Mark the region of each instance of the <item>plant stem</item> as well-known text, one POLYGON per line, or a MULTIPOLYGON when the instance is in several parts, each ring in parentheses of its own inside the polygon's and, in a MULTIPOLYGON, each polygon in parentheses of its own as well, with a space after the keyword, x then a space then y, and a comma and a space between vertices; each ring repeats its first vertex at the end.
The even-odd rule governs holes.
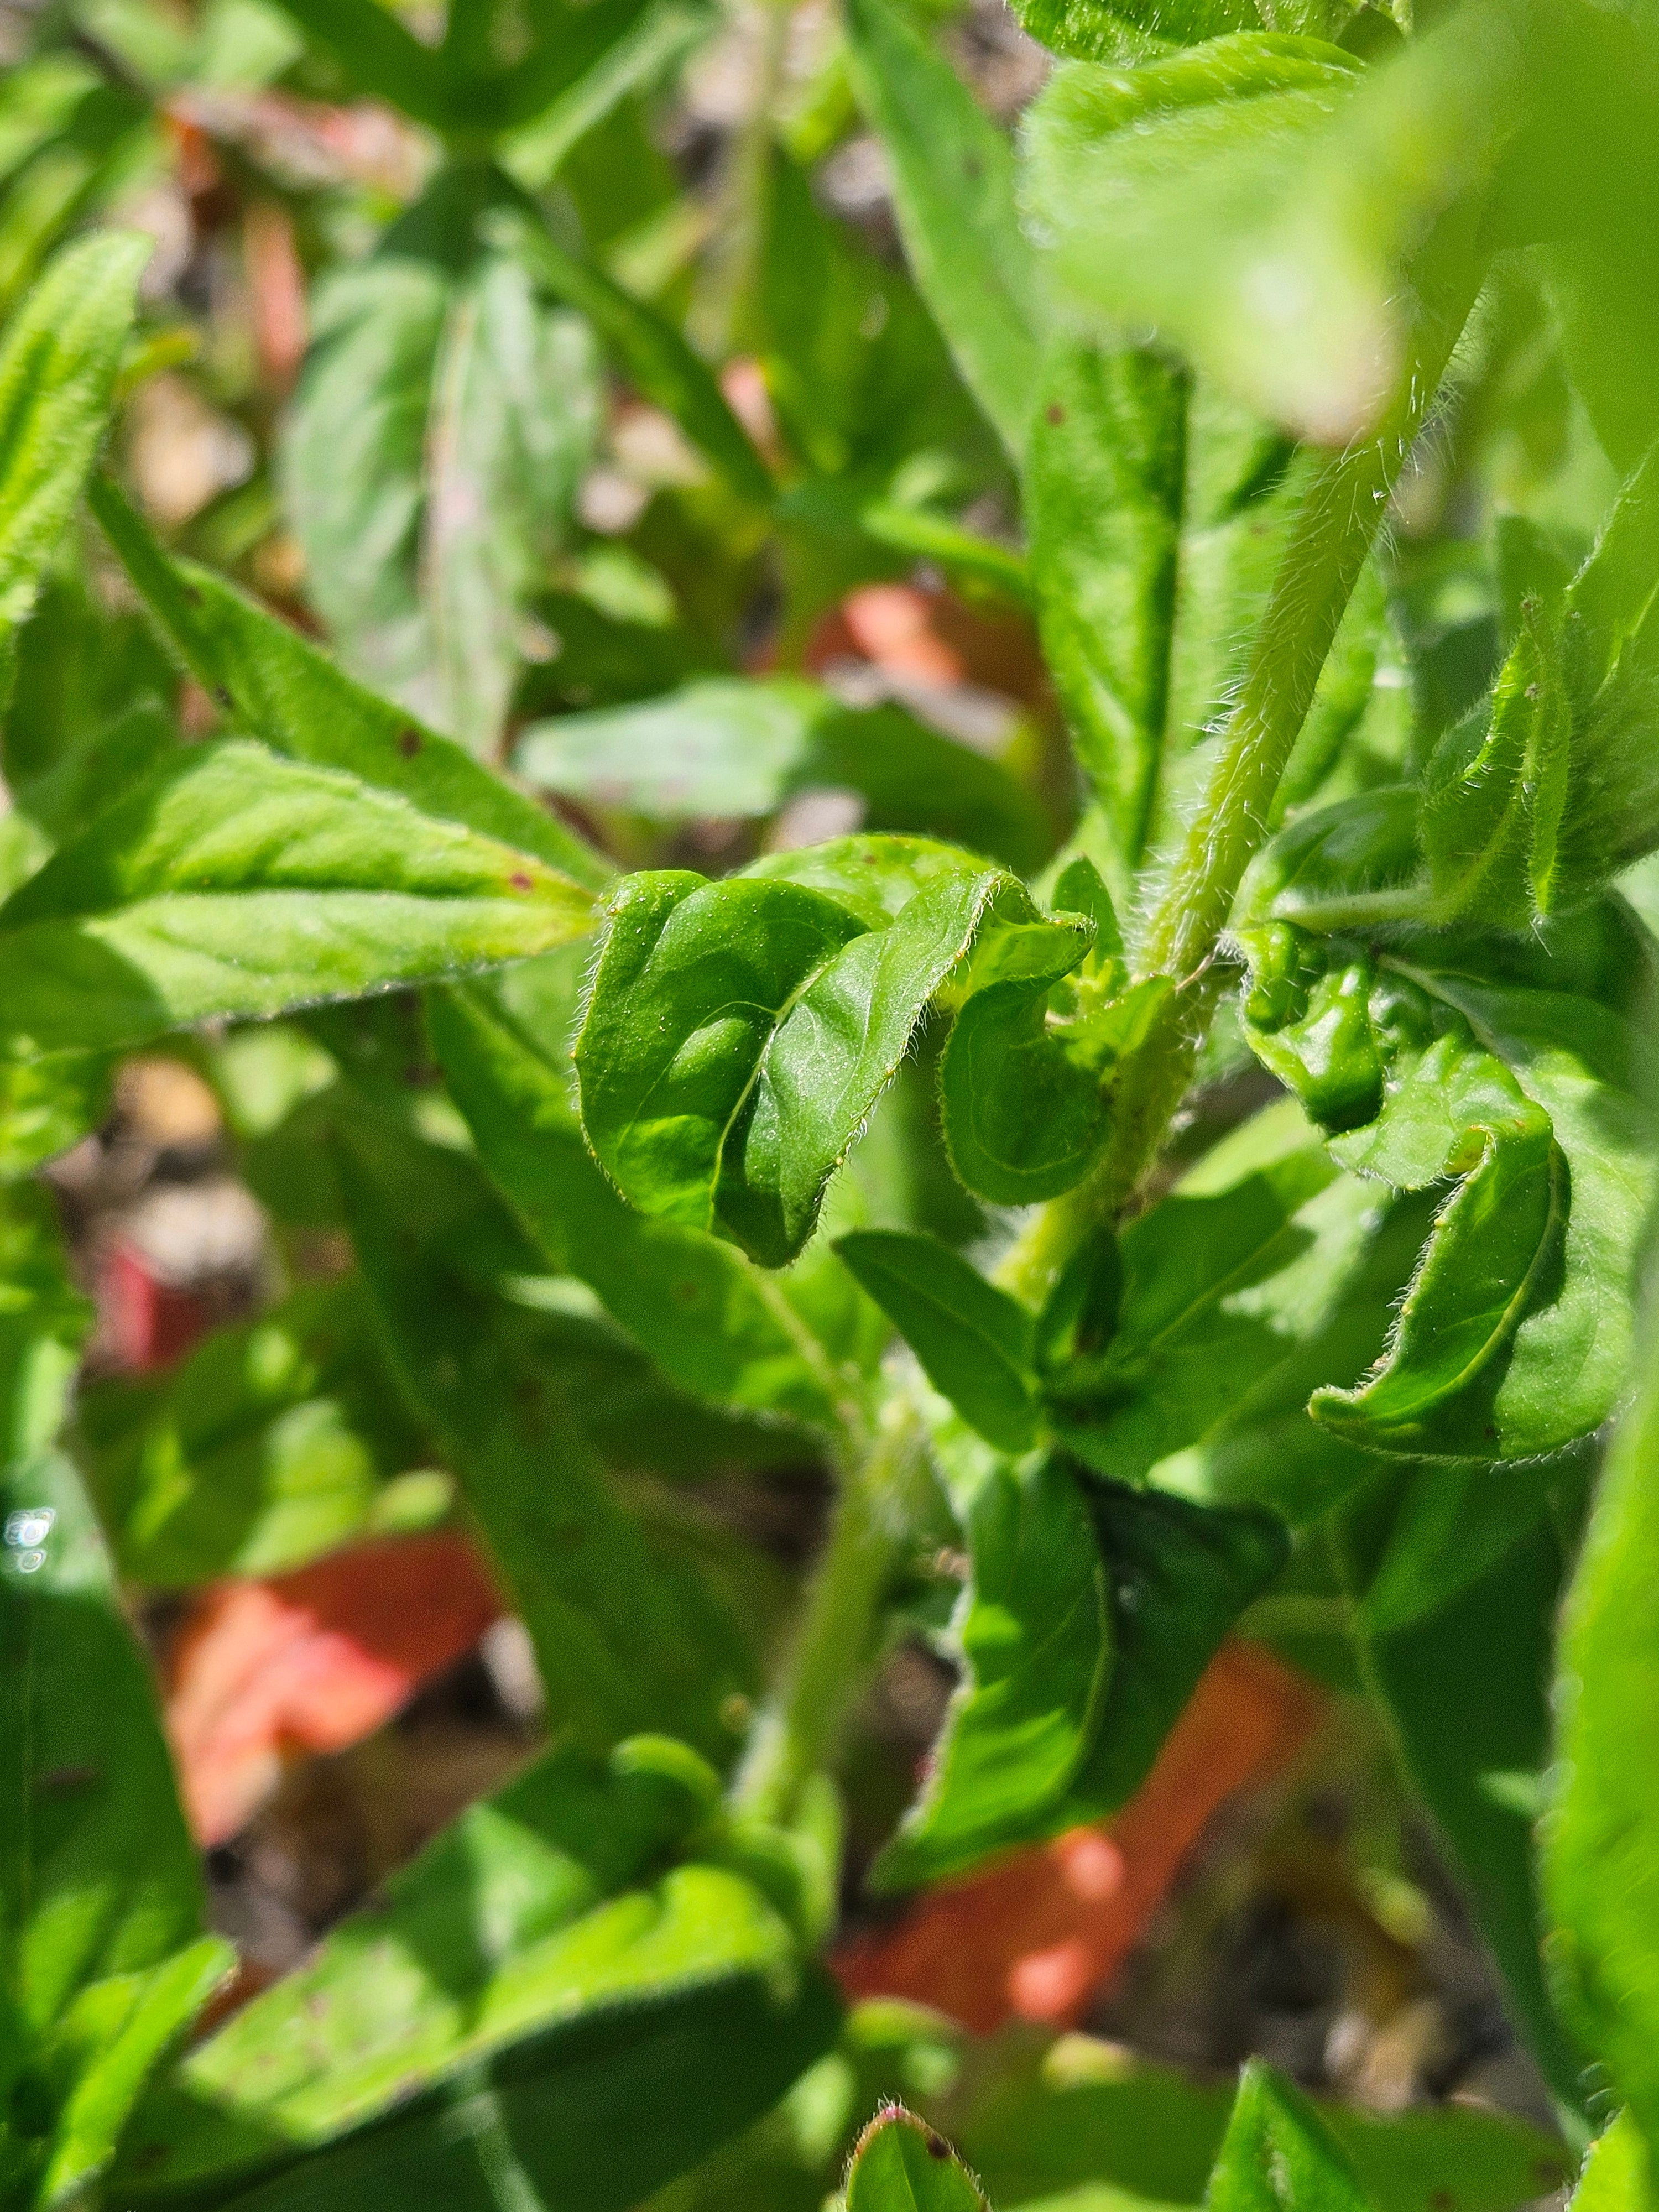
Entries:
POLYGON ((781 1682, 758 1720, 730 1794, 734 1810, 775 1820, 787 1820, 802 1783, 830 1756, 863 1685, 879 1601, 909 1535, 918 1482, 924 1468, 924 1437, 920 1413, 907 1394, 892 1389, 883 1405, 873 1443, 866 1455, 848 1463, 843 1474, 827 1544, 812 1575, 803 1620, 781 1682))
POLYGON ((1467 313, 1473 291, 1460 284, 1453 304, 1430 318, 1406 395, 1373 439, 1325 459, 1308 489, 1279 567, 1208 787, 1148 928, 1139 965, 1142 973, 1189 978, 1210 958, 1226 925, 1244 869, 1267 832, 1272 805, 1344 611, 1380 528, 1400 470, 1433 404, 1442 372, 1467 313))

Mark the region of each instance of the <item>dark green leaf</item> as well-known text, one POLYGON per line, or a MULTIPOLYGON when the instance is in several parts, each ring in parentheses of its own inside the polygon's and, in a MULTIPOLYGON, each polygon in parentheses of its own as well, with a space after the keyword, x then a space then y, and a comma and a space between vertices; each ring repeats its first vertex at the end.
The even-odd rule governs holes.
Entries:
POLYGON ((129 1043, 214 1016, 264 1016, 289 1006, 459 973, 549 949, 586 927, 589 895, 543 862, 337 773, 283 760, 251 742, 232 740, 189 750, 127 793, 0 908, 0 1029, 46 1051, 129 1043))
POLYGON ((1243 1611, 1273 1581, 1289 1556, 1289 1536, 1274 1516, 1253 1510, 1199 1506, 1176 1498, 1085 1477, 1081 1486, 1096 1531, 1111 1615, 1113 1653, 1109 1676, 1087 1758, 1044 1827, 1051 1834, 1115 1812, 1138 1790, 1211 1658, 1243 1611))
POLYGON ((923 1792, 878 1861, 872 1877, 879 1889, 904 1888, 960 1873, 994 1852, 1053 1832, 1053 1812, 1079 1774, 1097 1733, 1113 1661, 1111 1612, 1093 1528, 1077 1482, 1061 1462, 1050 1458, 1021 1472, 1000 1463, 988 1471, 965 1515, 974 1579, 961 1604, 955 1637, 963 1670, 923 1792))
POLYGON ((8 326, 0 350, 0 656, 9 653, 10 635, 28 617, 43 569, 80 495, 106 424, 119 360, 133 321, 137 280, 152 248, 150 239, 134 233, 103 232, 62 251, 8 326))
POLYGON ((219 2197, 434 2088, 449 2097, 347 2147, 339 2163, 308 2160, 251 2202, 381 2203, 446 2184, 446 2201, 472 2206, 490 2172, 521 2170, 563 2203, 620 2209, 748 2118, 821 2047, 834 2023, 790 1923, 741 1866, 740 1838, 717 1816, 718 1777, 681 1744, 641 1737, 600 1760, 568 1747, 551 1751, 500 1793, 473 1806, 386 1884, 384 1899, 343 1923, 308 1960, 191 2055, 147 2103, 125 2146, 124 2191, 148 2197, 210 2183, 219 2197), (652 2116, 652 2062, 668 2068, 667 2124, 652 2116), (782 2055, 769 2065, 757 2047, 767 2020, 782 2055), (700 2124, 690 2092, 696 2083, 712 2110, 700 2124), (743 2021, 734 2049, 720 2033, 743 2021))
POLYGON ((1347 2158, 1310 2102, 1297 2088, 1257 2059, 1246 2065, 1206 2197, 1206 2212, 1364 2212, 1368 2203, 1347 2158))
POLYGON ((277 0, 307 34, 331 52, 357 89, 388 101, 416 120, 441 130, 455 119, 452 84, 441 54, 415 37, 398 18, 370 0, 277 0))
POLYGON ((846 2212, 988 2212, 988 2203, 973 2178, 939 2133, 902 2107, 890 2105, 878 2113, 859 2137, 846 2180, 846 2212))
POLYGON ((912 1347, 929 1380, 987 1439, 1004 1450, 1018 1452, 1030 1446, 1036 1433, 1037 1407, 1033 1358, 1034 1322, 1030 1312, 935 1237, 896 1231, 857 1231, 836 1240, 835 1250, 912 1347))
POLYGON ((356 684, 305 637, 205 568, 168 557, 112 483, 95 482, 90 502, 165 638, 210 694, 224 693, 238 724, 278 751, 320 766, 343 769, 377 787, 398 792, 427 813, 459 823, 541 858, 581 884, 598 886, 609 872, 599 858, 545 811, 526 799, 456 745, 356 684))
POLYGON ((612 1492, 556 1375, 536 1359, 533 1325, 472 1287, 432 1237, 429 1218, 411 1209, 410 1195, 386 1188, 364 1158, 354 1125, 347 1128, 338 1162, 351 1227, 389 1359, 405 1392, 436 1434, 533 1644, 552 1710, 583 1741, 601 1747, 640 1728, 670 1728, 718 1757, 734 1748, 727 1702, 754 1689, 752 1656, 718 1601, 683 1562, 653 1555, 641 1527, 612 1492))
POLYGON ((884 143, 892 169, 895 206, 910 268, 969 386, 1012 457, 1024 453, 1039 367, 1039 306, 1034 253, 1020 230, 1014 207, 1012 162, 1009 145, 950 66, 884 0, 855 0, 847 11, 854 78, 861 106, 884 143))

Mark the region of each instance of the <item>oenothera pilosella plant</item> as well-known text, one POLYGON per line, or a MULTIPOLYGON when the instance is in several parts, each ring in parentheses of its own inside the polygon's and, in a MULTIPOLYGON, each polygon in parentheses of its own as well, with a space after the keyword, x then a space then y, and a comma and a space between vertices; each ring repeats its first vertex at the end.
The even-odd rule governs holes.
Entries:
MULTIPOLYGON (((1553 0, 1480 0, 1418 27, 1370 5, 1019 11, 1057 62, 1015 142, 982 112, 920 21, 888 3, 846 0, 840 96, 879 135, 908 274, 875 260, 814 199, 805 140, 763 106, 728 184, 693 344, 641 254, 602 250, 585 161, 672 56, 709 28, 679 0, 544 10, 516 48, 471 0, 434 46, 370 4, 290 7, 295 31, 442 143, 427 185, 365 258, 319 286, 276 473, 331 651, 218 571, 161 542, 100 454, 125 390, 155 365, 134 333, 144 240, 92 230, 53 257, 0 346, 0 647, 11 809, 0 827, 0 2204, 387 2208, 436 2197, 616 2212, 673 2181, 685 2205, 757 2190, 854 2212, 1011 2208, 1060 2189, 1133 2192, 1127 2115, 1173 2146, 1165 2202, 1503 2212, 1565 2172, 1548 2139, 1486 2113, 1382 2125, 1247 2069, 1230 2114, 1215 2094, 1157 2069, 1091 2081, 1087 2129, 1042 2068, 947 2092, 960 2052, 939 2024, 841 2004, 820 1959, 843 1893, 836 1781, 848 1723, 921 1553, 965 1561, 947 1628, 957 1686, 916 1800, 874 1858, 866 1886, 906 1893, 1111 1813, 1135 1792, 1223 1641, 1283 1641, 1297 1603, 1333 1627, 1293 1649, 1359 1684, 1431 1815, 1574 2147, 1617 2108, 1580 2188, 1589 2212, 1650 2189, 1645 2145, 1659 2132, 1653 1419, 1636 1274, 1655 1193, 1652 941, 1639 865, 1659 846, 1659 428, 1648 304, 1659 57, 1650 28, 1553 0), (504 1789, 477 1801, 295 1971, 191 2042, 232 1961, 207 1932, 130 1594, 307 1560, 430 1496, 423 1455, 453 1478, 456 1508, 524 1621, 547 1697, 550 1745, 504 1789), (164 1038, 216 1085, 280 1239, 329 1232, 350 1271, 220 1334, 148 1394, 73 1382, 90 1315, 72 1287, 41 1164, 96 1127, 121 1055, 164 1038), (1033 617, 1074 789, 811 677, 801 665, 814 623, 852 583, 933 562, 963 590, 1033 617), (664 1507, 702 1473, 823 1461, 836 1502, 786 1632, 775 1578, 664 1507), (679 508, 665 495, 605 566, 570 550, 602 410, 601 368, 676 426, 702 474, 679 508), (1543 349, 1570 448, 1527 473, 1504 440, 1526 344, 1543 349), (739 343, 760 362, 777 433, 763 454, 708 357, 739 343), (862 826, 805 845, 777 833, 792 801, 827 787, 856 797, 862 826), (750 672, 738 617, 775 570, 777 666, 750 672), (714 818, 732 866, 689 869, 676 829, 714 818), (526 670, 528 623, 555 609, 562 654, 526 670), (1012 526, 994 538, 964 520, 971 492, 1012 526), (1460 488, 1421 543, 1437 469, 1460 488)), ((93 144, 87 70, 49 49, 29 64, 26 163, 93 144)), ((107 145, 167 91, 129 64, 107 145)), ((95 161, 31 238, 98 203, 95 161)))

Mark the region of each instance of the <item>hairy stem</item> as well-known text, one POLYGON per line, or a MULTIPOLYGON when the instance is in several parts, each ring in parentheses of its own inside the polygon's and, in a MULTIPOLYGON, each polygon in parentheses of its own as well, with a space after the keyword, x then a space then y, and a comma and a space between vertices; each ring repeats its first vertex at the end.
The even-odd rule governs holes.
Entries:
POLYGON ((1210 958, 1225 927, 1245 867, 1267 833, 1273 803, 1336 632, 1383 520, 1398 475, 1434 401, 1442 372, 1467 314, 1471 295, 1460 285, 1455 304, 1432 316, 1405 396, 1375 438, 1326 459, 1310 485, 1279 570, 1209 783, 1146 933, 1139 964, 1142 973, 1189 978, 1210 958))
POLYGON ((920 1415, 908 1396, 895 1389, 888 1394, 870 1450, 844 1471, 826 1547, 814 1570, 803 1619, 781 1682, 757 1723, 731 1794, 735 1809, 771 1820, 787 1820, 803 1782, 831 1756, 865 1680, 880 1601, 908 1540, 924 1470, 924 1437, 920 1415))

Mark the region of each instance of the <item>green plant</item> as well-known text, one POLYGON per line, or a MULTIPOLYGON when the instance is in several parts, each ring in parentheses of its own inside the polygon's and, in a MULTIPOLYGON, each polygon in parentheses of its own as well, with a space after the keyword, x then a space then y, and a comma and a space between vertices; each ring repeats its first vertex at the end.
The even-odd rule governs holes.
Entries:
POLYGON ((1256 2066, 1232 2106, 1157 2069, 1077 2085, 1011 2076, 994 2112, 942 2090, 960 2055, 937 2021, 842 2003, 820 1960, 841 1910, 839 1757, 893 1624, 927 1617, 959 1677, 926 1783, 869 1871, 873 1892, 906 1893, 1121 1809, 1236 1627, 1358 1683, 1437 1830, 1575 2154, 1601 2126, 1581 2196, 1644 2201, 1659 2112, 1659 1790, 1651 1769, 1654 1394, 1638 1281, 1659 1160, 1653 1040, 1659 344, 1651 269, 1659 47, 1646 21, 1559 0, 1468 0, 1413 21, 1370 5, 1030 0, 1022 21, 1060 60, 1010 143, 916 15, 859 0, 804 94, 772 9, 702 258, 641 101, 712 26, 689 0, 452 8, 435 44, 370 0, 222 0, 191 25, 115 0, 43 21, 0 99, 0 645, 8 692, 1 913, 0 2201, 9 2207, 495 2205, 812 2204, 844 2180, 848 2212, 982 2205, 935 2112, 998 2203, 1163 2200, 1304 2208, 1506 2207, 1536 2191, 1548 2142, 1493 2116, 1326 2117, 1256 2066), (367 1528, 422 1455, 441 1462, 537 1656, 553 1741, 514 1782, 474 1804, 292 1973, 185 2048, 226 1972, 123 1595, 300 1564, 367 1528), (97 459, 111 422, 194 342, 137 295, 147 243, 101 216, 204 86, 373 94, 427 132, 428 181, 356 261, 337 249, 376 202, 272 180, 246 149, 221 154, 250 204, 280 199, 316 279, 312 350, 278 435, 273 390, 209 363, 256 452, 252 474, 166 542, 97 459), (148 1391, 72 1384, 88 1326, 37 1170, 99 1125, 121 1056, 165 1038, 213 1085, 297 1279, 285 1303, 148 1391), (825 682, 813 635, 849 590, 922 562, 994 623, 1034 620, 1051 690, 998 757, 825 682), (705 1468, 811 1462, 834 1477, 830 1530, 781 1629, 762 1562, 662 1504, 705 1468), (884 143, 908 274, 821 208, 807 173, 858 106, 884 143), (608 423, 610 378, 672 427, 670 459, 603 533, 578 501, 608 423), (329 653, 252 591, 277 516, 297 538, 329 653), (861 827, 804 846, 781 831, 794 800, 851 793, 861 827), (737 415, 716 369, 757 361, 770 416, 737 415), (343 1280, 303 1279, 318 1231, 349 1251, 343 1280))

